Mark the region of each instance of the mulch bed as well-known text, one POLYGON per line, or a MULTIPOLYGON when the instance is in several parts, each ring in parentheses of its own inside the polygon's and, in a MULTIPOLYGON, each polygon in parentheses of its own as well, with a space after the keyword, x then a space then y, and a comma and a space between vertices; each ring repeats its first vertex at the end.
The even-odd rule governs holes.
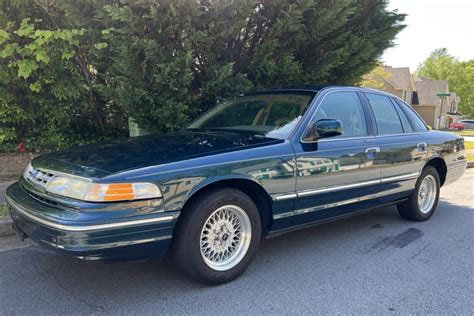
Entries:
POLYGON ((23 173, 27 165, 37 154, 23 153, 25 154, 11 153, 0 153, 0 181, 9 181, 18 179, 23 173))

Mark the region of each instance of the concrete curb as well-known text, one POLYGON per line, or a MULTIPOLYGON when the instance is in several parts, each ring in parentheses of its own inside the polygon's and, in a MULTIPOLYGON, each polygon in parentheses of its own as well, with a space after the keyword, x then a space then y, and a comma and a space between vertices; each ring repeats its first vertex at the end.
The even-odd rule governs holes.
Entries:
POLYGON ((0 218, 0 237, 5 237, 9 236, 14 235, 14 231, 12 228, 12 220, 8 217, 2 217, 4 218, 0 218))

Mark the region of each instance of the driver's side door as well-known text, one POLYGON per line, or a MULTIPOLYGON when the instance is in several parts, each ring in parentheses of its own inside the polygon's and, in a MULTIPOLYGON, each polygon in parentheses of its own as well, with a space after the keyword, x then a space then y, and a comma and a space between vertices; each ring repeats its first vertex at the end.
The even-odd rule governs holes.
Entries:
POLYGON ((375 138, 370 115, 367 110, 366 105, 361 103, 361 99, 356 91, 335 91, 329 93, 324 97, 307 128, 320 120, 336 119, 342 122, 342 135, 324 138, 309 142, 302 140, 294 145, 297 169, 296 188, 298 195, 295 207, 295 221, 296 225, 351 213, 356 211, 368 201, 378 195, 380 188, 380 169, 374 162, 381 147, 375 138))

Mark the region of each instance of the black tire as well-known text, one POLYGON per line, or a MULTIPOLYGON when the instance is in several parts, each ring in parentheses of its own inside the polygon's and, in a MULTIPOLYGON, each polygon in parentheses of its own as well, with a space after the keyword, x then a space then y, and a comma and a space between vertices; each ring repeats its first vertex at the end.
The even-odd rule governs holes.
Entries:
POLYGON ((188 205, 181 215, 174 233, 173 240, 171 247, 171 257, 175 264, 184 272, 189 276, 202 283, 214 285, 225 283, 233 280, 242 274, 252 262, 256 255, 262 236, 261 218, 258 210, 252 199, 244 193, 238 190, 231 188, 225 188, 223 189, 218 189, 207 192, 200 196, 188 205), (214 212, 220 208, 227 205, 236 206, 244 211, 250 221, 250 226, 251 232, 250 243, 245 254, 236 265, 229 269, 224 271, 219 271, 212 268, 206 263, 201 252, 201 234, 207 221, 214 212))
POLYGON ((415 189, 408 199, 397 206, 400 216, 406 219, 414 221, 425 221, 429 219, 434 213, 436 209, 438 203, 440 190, 440 182, 438 173, 436 169, 430 166, 426 166, 423 170, 415 185, 415 189), (418 197, 423 180, 428 177, 432 177, 434 179, 436 192, 434 202, 431 208, 422 212, 418 201, 418 197))

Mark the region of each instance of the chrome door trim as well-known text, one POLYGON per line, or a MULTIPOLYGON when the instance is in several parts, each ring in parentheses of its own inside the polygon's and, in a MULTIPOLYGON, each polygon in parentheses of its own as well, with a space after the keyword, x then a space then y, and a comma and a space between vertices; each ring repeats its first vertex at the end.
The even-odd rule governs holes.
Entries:
POLYGON ((413 172, 415 173, 411 173, 397 176, 388 177, 384 178, 381 179, 381 183, 385 183, 394 181, 403 180, 413 179, 418 177, 420 173, 421 172, 413 172))
POLYGON ((388 195, 392 194, 391 193, 383 192, 380 193, 367 195, 357 198, 345 200, 338 202, 331 203, 314 207, 307 208, 303 209, 295 210, 294 214, 296 215, 300 215, 317 211, 319 211, 335 207, 351 204, 368 200, 388 195))
POLYGON ((297 197, 297 193, 290 193, 292 194, 275 195, 274 194, 273 198, 275 201, 280 201, 290 199, 292 199, 297 197))
POLYGON ((280 219, 293 216, 295 215, 293 211, 289 211, 291 212, 287 212, 275 215, 273 217, 274 220, 279 219, 280 219))
POLYGON ((332 192, 348 189, 356 188, 378 184, 402 180, 406 180, 413 179, 417 178, 420 174, 420 172, 416 172, 412 173, 406 174, 396 176, 388 177, 376 180, 366 181, 352 184, 344 185, 339 185, 313 190, 299 191, 295 193, 280 195, 273 195, 272 197, 274 201, 278 201, 303 197, 332 192))
POLYGON ((343 190, 352 188, 356 188, 380 183, 380 180, 369 180, 371 181, 367 181, 356 183, 345 185, 340 185, 318 189, 314 190, 300 191, 297 193, 298 197, 302 197, 307 196, 331 192, 343 190))

